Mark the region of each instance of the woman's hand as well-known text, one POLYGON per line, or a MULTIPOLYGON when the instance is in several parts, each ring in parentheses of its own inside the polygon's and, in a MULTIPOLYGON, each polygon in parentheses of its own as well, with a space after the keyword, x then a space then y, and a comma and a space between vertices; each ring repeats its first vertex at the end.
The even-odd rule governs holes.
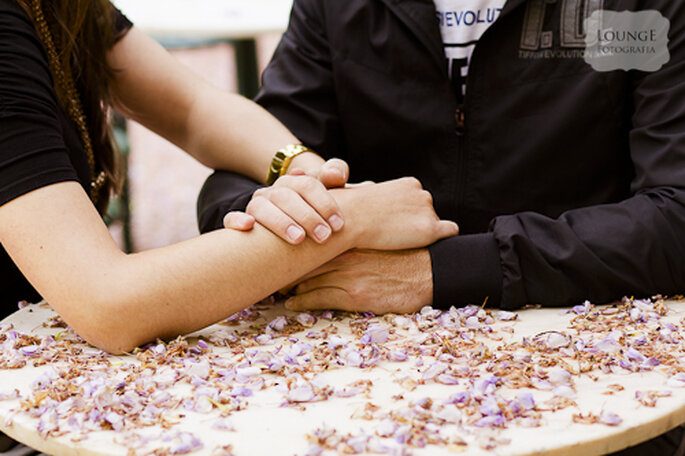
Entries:
POLYGON ((435 212, 431 194, 423 189, 421 183, 413 177, 409 177, 376 184, 363 185, 337 190, 331 190, 346 214, 348 227, 355 232, 356 248, 383 250, 395 250, 425 247, 440 239, 457 235, 459 231, 457 224, 451 221, 440 220, 435 212))
POLYGON ((246 209, 246 213, 240 212, 230 212, 224 218, 224 227, 246 232, 254 227, 255 220, 284 240, 292 244, 299 244, 308 236, 319 243, 327 242, 333 232, 341 230, 344 225, 342 210, 327 189, 344 186, 349 174, 348 164, 338 159, 332 159, 319 166, 308 171, 304 163, 299 164, 294 161, 288 174, 281 177, 270 187, 263 188, 254 193, 253 197, 246 209))

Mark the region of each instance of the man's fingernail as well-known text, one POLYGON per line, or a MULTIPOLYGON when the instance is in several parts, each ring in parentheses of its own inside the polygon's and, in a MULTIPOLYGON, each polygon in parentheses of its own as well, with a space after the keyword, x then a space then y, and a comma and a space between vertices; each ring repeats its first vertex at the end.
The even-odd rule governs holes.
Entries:
POLYGON ((289 310, 293 310, 294 308, 293 298, 289 298, 285 303, 285 308, 289 310))
POLYGON ((291 241, 296 242, 300 239, 305 235, 305 233, 301 227, 295 225, 291 225, 287 228, 286 233, 287 236, 291 241))
POLYGON ((339 216, 339 215, 335 214, 328 219, 328 223, 330 224, 334 231, 338 231, 339 230, 343 227, 344 223, 343 219, 339 216))
POLYGON ((316 238, 320 241, 324 241, 325 240, 330 236, 331 232, 330 228, 327 226, 320 224, 314 230, 314 234, 316 238))

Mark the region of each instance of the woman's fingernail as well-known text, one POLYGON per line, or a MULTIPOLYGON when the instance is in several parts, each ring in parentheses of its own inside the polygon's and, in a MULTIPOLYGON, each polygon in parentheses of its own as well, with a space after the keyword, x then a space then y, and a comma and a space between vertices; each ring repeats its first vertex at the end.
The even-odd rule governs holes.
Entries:
POLYGON ((314 229, 314 234, 316 238, 320 241, 323 241, 329 237, 331 233, 331 231, 329 227, 321 224, 314 229))
POLYGON ((253 217, 247 214, 241 213, 238 218, 238 222, 241 226, 246 227, 252 224, 253 220, 254 220, 253 217))
POLYGON ((328 223, 330 224, 334 231, 338 231, 339 230, 343 227, 344 223, 343 219, 339 215, 335 214, 328 219, 328 223))
POLYGON ((296 242, 302 238, 305 234, 304 230, 298 226, 294 225, 291 225, 287 228, 286 233, 287 236, 291 241, 296 242))

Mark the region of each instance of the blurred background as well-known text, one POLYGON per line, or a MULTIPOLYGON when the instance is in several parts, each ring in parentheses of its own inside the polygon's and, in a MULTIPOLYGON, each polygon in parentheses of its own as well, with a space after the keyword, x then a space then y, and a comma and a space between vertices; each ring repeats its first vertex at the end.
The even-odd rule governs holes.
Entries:
MULTIPOLYGON (((157 40, 177 58, 200 76, 221 89, 240 93, 251 98, 257 93, 261 73, 269 61, 287 24, 292 0, 113 0, 114 4, 139 28, 157 40)), ((108 217, 111 233, 123 249, 130 252, 159 247, 190 238, 199 234, 196 221, 196 198, 204 181, 211 171, 171 144, 136 123, 117 119, 117 139, 124 154, 127 179, 123 195, 111 204, 108 217)))

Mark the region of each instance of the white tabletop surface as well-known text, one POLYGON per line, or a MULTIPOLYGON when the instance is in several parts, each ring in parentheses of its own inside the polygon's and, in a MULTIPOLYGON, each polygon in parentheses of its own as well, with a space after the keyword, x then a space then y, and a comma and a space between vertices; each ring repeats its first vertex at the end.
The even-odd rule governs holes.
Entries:
POLYGON ((132 20, 137 27, 149 34, 158 37, 231 38, 231 39, 250 38, 263 33, 284 31, 287 26, 292 0, 114 0, 113 3, 132 20))
POLYGON ((148 453, 215 455, 333 455, 339 451, 368 453, 385 448, 387 454, 452 455, 456 452, 471 455, 599 455, 649 439, 685 421, 685 302, 666 302, 667 313, 660 318, 648 304, 640 303, 618 307, 576 308, 576 314, 553 309, 527 309, 514 314, 457 309, 442 314, 428 309, 417 317, 391 316, 382 317, 316 314, 316 321, 307 315, 286 312, 280 304, 257 307, 234 320, 209 327, 180 344, 152 346, 142 354, 114 357, 82 344, 69 330, 50 324, 56 315, 46 304, 26 306, 3 321, 0 336, 0 430, 46 453, 76 455, 119 455, 148 453), (525 394, 531 393, 536 405, 531 409, 515 411, 514 403, 526 408, 525 394), (171 348, 193 348, 179 357, 171 348))

